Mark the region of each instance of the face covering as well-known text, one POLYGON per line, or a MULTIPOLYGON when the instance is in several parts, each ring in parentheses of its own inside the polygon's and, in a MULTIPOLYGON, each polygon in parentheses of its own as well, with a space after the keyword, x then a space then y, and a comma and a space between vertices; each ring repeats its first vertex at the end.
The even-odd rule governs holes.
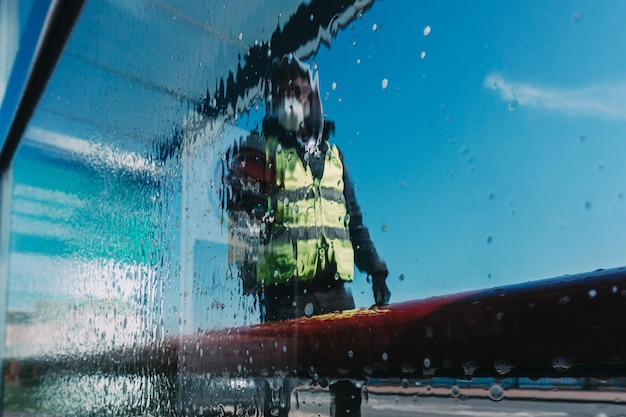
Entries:
POLYGON ((283 101, 278 108, 278 120, 279 122, 285 130, 295 132, 301 129, 304 126, 305 110, 302 102, 293 97, 285 97, 283 101))

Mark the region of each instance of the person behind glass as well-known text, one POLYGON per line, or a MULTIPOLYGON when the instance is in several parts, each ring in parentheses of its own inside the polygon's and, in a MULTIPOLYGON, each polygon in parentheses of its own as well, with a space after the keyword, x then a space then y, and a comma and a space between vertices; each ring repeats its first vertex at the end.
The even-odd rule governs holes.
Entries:
MULTIPOLYGON (((389 304, 390 292, 386 284, 388 268, 379 256, 363 223, 361 211, 355 197, 354 186, 345 168, 343 157, 337 146, 328 142, 335 129, 334 122, 324 120, 317 77, 313 78, 310 68, 293 56, 286 56, 273 61, 267 88, 267 113, 260 132, 254 131, 241 143, 228 152, 225 162, 223 203, 230 216, 233 259, 240 270, 244 292, 257 294, 261 312, 261 321, 265 323, 354 309, 355 302, 345 283, 353 281, 355 267, 371 276, 375 305, 389 304)), ((361 389, 350 381, 340 380, 330 385, 332 416, 360 416, 361 389)), ((289 401, 280 401, 286 408, 275 409, 270 397, 265 400, 266 415, 288 415, 289 401)), ((280 390, 282 398, 289 398, 293 387, 286 381, 280 390)))
POLYGON ((318 85, 318 78, 313 79, 310 68, 294 57, 286 56, 273 62, 267 115, 264 120, 261 137, 265 145, 266 165, 275 181, 267 187, 268 200, 267 209, 262 219, 256 273, 261 288, 263 304, 262 321, 268 322, 327 313, 355 308, 354 299, 344 283, 354 281, 354 266, 371 276, 375 305, 387 305, 391 295, 386 283, 388 272, 386 264, 379 257, 370 237, 369 231, 363 224, 361 211, 355 197, 354 187, 345 168, 342 155, 337 146, 329 142, 330 135, 334 133, 334 123, 324 120, 318 85))

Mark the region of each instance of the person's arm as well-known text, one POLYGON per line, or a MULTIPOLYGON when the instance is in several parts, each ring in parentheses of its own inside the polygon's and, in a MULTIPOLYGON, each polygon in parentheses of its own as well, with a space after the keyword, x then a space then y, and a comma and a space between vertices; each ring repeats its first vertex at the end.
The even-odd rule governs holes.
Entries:
POLYGON ((365 272, 372 277, 372 283, 375 301, 377 305, 389 304, 390 292, 386 284, 386 279, 388 275, 387 265, 379 256, 371 239, 369 231, 363 223, 363 218, 361 210, 357 202, 355 194, 354 185, 343 162, 343 156, 340 152, 341 159, 344 166, 343 176, 344 186, 344 195, 346 202, 348 214, 350 218, 349 225, 350 234, 355 256, 355 264, 358 269, 365 272))

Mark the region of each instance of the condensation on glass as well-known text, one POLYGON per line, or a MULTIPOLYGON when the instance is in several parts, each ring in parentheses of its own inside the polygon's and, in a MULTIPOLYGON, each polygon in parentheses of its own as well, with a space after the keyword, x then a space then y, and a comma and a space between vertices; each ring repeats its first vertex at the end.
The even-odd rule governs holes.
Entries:
MULTIPOLYGON (((340 146, 373 241, 388 266, 392 304, 482 288, 494 288, 489 299, 508 301, 501 287, 541 278, 623 265, 625 169, 621 160, 626 114, 624 99, 623 8, 582 2, 578 8, 558 2, 510 5, 497 2, 447 5, 370 1, 180 1, 87 1, 2 183, 2 226, 9 229, 7 293, 3 381, 3 412, 39 415, 328 415, 337 404, 335 388, 348 380, 351 396, 366 415, 414 415, 422 410, 449 416, 471 407, 481 412, 562 413, 566 406, 584 415, 617 415, 625 400, 623 367, 626 353, 609 343, 615 367, 568 374, 578 363, 566 351, 545 358, 546 375, 520 376, 506 346, 496 356, 476 348, 463 357, 470 335, 461 325, 468 311, 485 320, 484 344, 498 331, 519 328, 509 315, 477 300, 441 319, 421 323, 419 338, 439 341, 460 354, 448 362, 435 351, 415 352, 413 360, 396 360, 412 335, 370 332, 393 349, 366 356, 372 340, 344 339, 352 330, 307 333, 288 326, 268 338, 260 322, 263 306, 256 294, 260 283, 251 275, 264 225, 255 220, 257 206, 246 207, 245 215, 227 210, 234 189, 226 177, 234 149, 261 129, 268 99, 268 65, 282 55, 303 61, 318 79, 324 119, 337 122, 334 140, 340 146), (329 368, 297 367, 320 356, 329 368)), ((1 82, 8 80, 12 51, 19 45, 19 11, 12 1, 0 2, 1 82)), ((558 311, 601 299, 624 304, 626 287, 605 283, 596 288, 560 295, 551 307, 558 311)), ((369 278, 358 270, 349 288, 363 316, 377 314, 369 278)), ((525 300, 524 312, 543 307, 539 300, 525 300)))

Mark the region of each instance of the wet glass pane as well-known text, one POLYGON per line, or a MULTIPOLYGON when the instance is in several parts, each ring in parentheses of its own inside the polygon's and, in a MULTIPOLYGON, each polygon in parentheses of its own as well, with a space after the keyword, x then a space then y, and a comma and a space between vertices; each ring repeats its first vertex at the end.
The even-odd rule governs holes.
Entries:
POLYGON ((626 353, 621 342, 626 325, 626 274, 622 269, 626 211, 624 150, 624 8, 620 3, 538 1, 511 3, 348 1, 107 1, 87 1, 3 179, 10 192, 9 254, 3 384, 4 415, 336 415, 618 415, 625 400, 626 353))

